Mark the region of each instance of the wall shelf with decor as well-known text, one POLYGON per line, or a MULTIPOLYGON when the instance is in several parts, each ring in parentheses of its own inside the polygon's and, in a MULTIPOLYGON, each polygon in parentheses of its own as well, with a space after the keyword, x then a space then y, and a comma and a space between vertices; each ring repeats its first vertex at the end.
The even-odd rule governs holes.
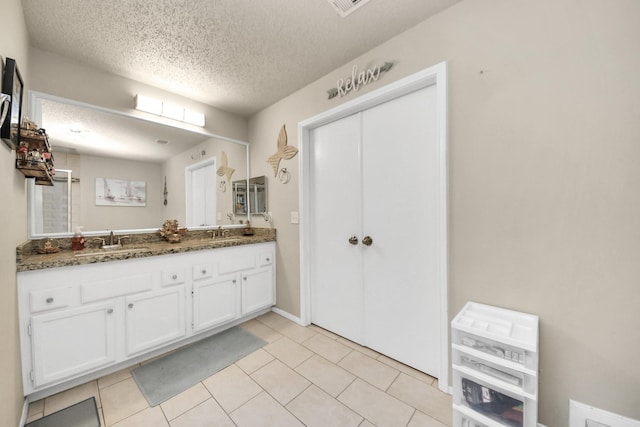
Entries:
POLYGON ((454 427, 535 427, 537 423, 538 389, 538 316, 472 302, 468 302, 452 322, 453 413, 454 427))
POLYGON ((19 146, 16 150, 16 168, 28 178, 35 178, 35 184, 40 185, 53 186, 53 176, 55 173, 52 153, 48 137, 43 130, 21 129, 19 146))

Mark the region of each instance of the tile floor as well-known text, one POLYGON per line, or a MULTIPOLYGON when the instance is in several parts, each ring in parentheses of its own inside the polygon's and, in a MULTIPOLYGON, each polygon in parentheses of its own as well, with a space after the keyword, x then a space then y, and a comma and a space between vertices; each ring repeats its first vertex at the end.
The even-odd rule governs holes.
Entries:
POLYGON ((267 345, 162 404, 150 408, 131 376, 129 368, 30 404, 28 421, 32 421, 95 395, 103 427, 181 427, 228 426, 232 427, 289 426, 331 427, 350 426, 369 427, 373 426, 432 427, 451 426, 451 397, 439 391, 435 379, 382 355, 315 326, 302 327, 275 313, 271 312, 240 325, 266 341, 267 345))

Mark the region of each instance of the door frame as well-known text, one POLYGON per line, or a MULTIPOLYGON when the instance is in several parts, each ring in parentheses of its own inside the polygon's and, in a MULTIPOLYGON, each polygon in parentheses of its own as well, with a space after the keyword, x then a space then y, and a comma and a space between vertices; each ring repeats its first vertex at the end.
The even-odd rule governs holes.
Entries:
POLYGON ((438 128, 437 142, 440 146, 441 181, 444 185, 440 202, 442 223, 441 232, 438 238, 443 257, 439 267, 440 319, 441 324, 440 341, 441 348, 440 373, 438 384, 439 390, 449 394, 449 325, 448 302, 448 215, 447 122, 447 65, 445 61, 391 83, 381 88, 347 102, 303 121, 298 124, 298 137, 300 177, 299 184, 300 220, 300 320, 305 326, 311 323, 311 315, 310 238, 310 227, 307 220, 307 214, 310 210, 311 168, 310 131, 315 128, 356 113, 425 87, 436 85, 437 118, 438 128))

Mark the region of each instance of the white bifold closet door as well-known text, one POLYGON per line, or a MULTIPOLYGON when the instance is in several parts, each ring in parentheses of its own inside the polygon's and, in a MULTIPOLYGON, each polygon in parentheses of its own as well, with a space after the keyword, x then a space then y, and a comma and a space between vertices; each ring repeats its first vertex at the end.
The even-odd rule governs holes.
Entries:
POLYGON ((441 149, 437 141, 437 114, 435 86, 429 86, 311 130, 310 137, 311 156, 310 167, 311 186, 309 222, 310 232, 311 320, 318 325, 439 378, 441 331, 440 318, 441 302, 439 276, 443 258, 440 238, 444 222, 442 201, 445 187, 441 177, 443 165, 441 149))

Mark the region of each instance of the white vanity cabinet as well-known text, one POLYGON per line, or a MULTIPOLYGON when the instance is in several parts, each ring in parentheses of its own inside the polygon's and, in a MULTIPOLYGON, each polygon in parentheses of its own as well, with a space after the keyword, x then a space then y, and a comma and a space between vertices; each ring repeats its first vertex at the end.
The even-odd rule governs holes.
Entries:
POLYGON ((159 290, 125 297, 126 341, 126 354, 130 356, 186 336, 185 303, 185 294, 184 285, 176 288, 159 290))
POLYGON ((239 293, 240 289, 238 285, 239 281, 238 274, 218 276, 215 277, 211 276, 193 281, 193 330, 197 332, 211 328, 233 320, 239 317, 239 301, 240 297, 239 293))
POLYGON ((24 391, 26 396, 37 392, 39 396, 64 388, 64 383, 74 380, 92 378, 91 374, 102 375, 144 359, 205 337, 270 310, 275 301, 275 242, 254 244, 124 260, 21 272, 17 273, 24 391))
POLYGON ((275 297, 274 297, 271 277, 272 277, 272 267, 264 267, 255 269, 242 273, 242 315, 250 313, 263 307, 273 305, 275 297))
POLYGON ((114 303, 110 301, 51 312, 31 315, 27 333, 30 337, 33 368, 28 374, 35 388, 74 376, 87 371, 103 367, 115 361, 115 342, 116 338, 115 327, 114 303))

